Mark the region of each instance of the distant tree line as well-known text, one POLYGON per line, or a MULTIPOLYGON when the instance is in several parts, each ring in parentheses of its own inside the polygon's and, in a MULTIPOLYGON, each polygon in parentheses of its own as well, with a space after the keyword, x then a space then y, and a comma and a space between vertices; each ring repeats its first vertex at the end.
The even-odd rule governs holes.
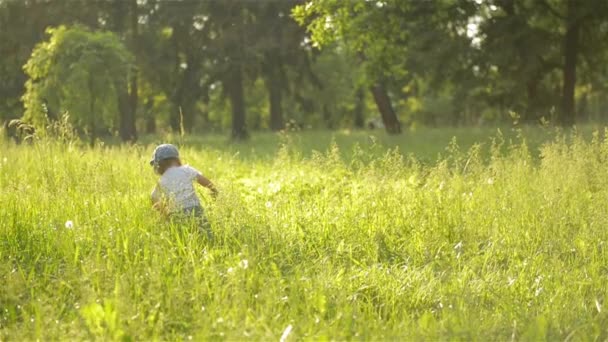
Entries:
POLYGON ((267 129, 276 131, 306 127, 335 129, 383 126, 390 133, 400 133, 403 125, 468 125, 506 121, 531 122, 545 121, 567 126, 581 121, 603 121, 608 103, 608 1, 598 0, 445 0, 411 1, 320 0, 308 1, 271 0, 257 1, 132 0, 0 0, 0 120, 20 119, 42 126, 67 114, 76 129, 93 137, 117 133, 123 140, 135 140, 139 134, 179 131, 193 133, 230 130, 233 139, 246 139, 251 130, 267 129))

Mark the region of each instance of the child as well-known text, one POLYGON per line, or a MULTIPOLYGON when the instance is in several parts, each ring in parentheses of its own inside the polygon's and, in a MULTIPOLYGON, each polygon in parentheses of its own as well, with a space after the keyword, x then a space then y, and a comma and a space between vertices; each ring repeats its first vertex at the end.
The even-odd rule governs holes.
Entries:
POLYGON ((173 145, 169 144, 162 144, 155 148, 150 165, 154 167, 154 171, 161 176, 151 195, 153 207, 158 210, 163 214, 169 216, 193 216, 200 220, 209 238, 211 238, 211 232, 203 212, 203 209, 197 196, 193 184, 194 181, 209 189, 214 197, 219 193, 212 182, 191 166, 186 165, 182 165, 179 155, 178 149, 173 145))

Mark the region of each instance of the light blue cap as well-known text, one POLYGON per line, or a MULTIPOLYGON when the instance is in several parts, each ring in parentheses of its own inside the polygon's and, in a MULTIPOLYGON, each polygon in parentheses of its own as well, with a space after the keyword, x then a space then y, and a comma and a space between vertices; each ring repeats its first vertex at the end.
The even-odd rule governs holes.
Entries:
POLYGON ((171 158, 179 158, 179 153, 177 147, 171 144, 161 144, 156 147, 153 153, 153 157, 150 161, 150 165, 156 164, 163 160, 171 158))

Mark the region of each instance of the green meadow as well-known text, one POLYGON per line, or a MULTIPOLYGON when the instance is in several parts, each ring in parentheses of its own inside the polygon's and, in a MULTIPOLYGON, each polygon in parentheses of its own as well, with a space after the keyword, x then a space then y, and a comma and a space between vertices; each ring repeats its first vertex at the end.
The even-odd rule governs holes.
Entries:
POLYGON ((194 340, 316 341, 343 340, 603 340, 608 338, 608 243, 608 144, 603 131, 588 126, 575 133, 537 127, 520 129, 423 129, 392 137, 378 131, 256 133, 247 143, 231 143, 223 136, 144 138, 137 145, 99 144, 92 149, 80 141, 40 139, 28 144, 0 143, 0 341, 97 340, 101 341, 194 340), (221 189, 215 201, 202 188, 198 190, 215 235, 214 242, 197 233, 194 222, 166 221, 151 208, 149 194, 157 179, 147 162, 155 144, 167 140, 178 144, 184 161, 198 168, 221 189))

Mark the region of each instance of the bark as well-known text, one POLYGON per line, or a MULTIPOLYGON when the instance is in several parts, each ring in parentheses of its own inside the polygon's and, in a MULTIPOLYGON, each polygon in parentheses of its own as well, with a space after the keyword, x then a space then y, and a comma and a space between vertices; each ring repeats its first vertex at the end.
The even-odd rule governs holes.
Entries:
POLYGON ((169 120, 169 124, 173 132, 179 132, 180 130, 180 111, 179 106, 175 106, 171 112, 170 111, 169 120))
POLYGON ((282 106, 282 92, 281 83, 276 71, 270 71, 267 82, 267 87, 269 95, 270 111, 270 125, 271 130, 276 131, 282 130, 284 127, 283 113, 282 106))
MULTIPOLYGON (((272 131, 281 131, 284 127, 284 121, 282 103, 283 87, 288 82, 283 82, 285 78, 283 70, 283 42, 280 25, 275 21, 269 21, 271 32, 271 48, 266 52, 264 62, 265 79, 268 92, 270 109, 270 118, 269 126, 272 131)), ((270 16, 275 15, 277 9, 274 3, 269 3, 267 8, 270 16)))
POLYGON ((201 89, 201 100, 203 105, 203 109, 201 113, 201 118, 204 125, 206 127, 209 123, 209 112, 210 102, 209 87, 206 83, 201 89))
POLYGON ((187 51, 186 62, 187 66, 185 70, 180 71, 180 79, 172 98, 172 102, 175 106, 175 117, 171 118, 172 129, 181 131, 182 125, 185 132, 191 133, 195 123, 196 102, 197 102, 200 90, 199 78, 201 65, 200 60, 193 55, 194 51, 187 51))
POLYGON ((333 130, 334 128, 333 119, 332 121, 331 112, 329 107, 327 104, 322 107, 323 118, 326 124, 326 128, 330 130, 333 130))
MULTIPOLYGON (((125 131, 127 132, 123 138, 124 141, 133 141, 137 140, 136 122, 136 118, 138 99, 138 78, 137 69, 133 68, 130 75, 129 114, 126 123, 125 131)), ((136 50, 136 46, 138 38, 138 25, 137 0, 132 0, 130 4, 130 24, 132 49, 136 50)))
POLYGON ((362 129, 364 128, 365 121, 364 117, 365 103, 365 93, 363 87, 358 87, 356 94, 356 102, 354 110, 354 124, 355 128, 362 129))
MULTIPOLYGON (((137 77, 136 71, 133 67, 128 76, 115 82, 115 86, 117 94, 120 119, 119 122, 119 134, 122 141, 135 141, 136 137, 135 114, 138 100, 137 77)), ((127 1, 116 0, 114 3, 114 31, 122 35, 126 35, 133 50, 137 36, 137 27, 138 23, 137 12, 137 0, 127 1)))
POLYGON ((559 118, 559 123, 564 126, 570 126, 574 124, 575 118, 575 100, 574 95, 576 83, 576 68, 578 51, 579 35, 579 23, 576 19, 574 14, 576 10, 576 0, 568 0, 568 24, 566 33, 564 37, 564 47, 563 84, 561 108, 559 118))
POLYGON ((232 139, 237 140, 244 140, 248 138, 248 133, 246 127, 245 116, 246 118, 245 108, 245 104, 243 84, 243 75, 242 66, 237 63, 232 68, 228 76, 228 87, 227 91, 231 105, 232 117, 232 139))
POLYGON ((189 98, 187 92, 187 86, 189 70, 186 70, 178 87, 175 91, 171 101, 174 105, 173 111, 170 118, 170 124, 173 131, 181 132, 182 126, 185 132, 191 132, 193 124, 193 117, 192 113, 194 109, 194 101, 189 98))
POLYGON ((401 126, 394 110, 392 104, 385 87, 382 83, 375 83, 371 88, 372 93, 378 109, 381 115, 387 133, 392 134, 401 134, 401 126))
POLYGON ((134 139, 131 125, 134 125, 134 121, 132 117, 130 102, 130 95, 128 91, 128 87, 126 83, 120 82, 116 82, 115 87, 117 92, 118 100, 118 107, 120 115, 119 134, 123 141, 131 141, 134 139))
POLYGON ((156 124, 155 117, 153 111, 154 100, 152 96, 149 96, 145 103, 145 111, 146 129, 146 133, 148 134, 152 134, 156 133, 156 124))
POLYGON ((92 78, 94 76, 89 76, 89 82, 88 82, 90 97, 90 104, 89 113, 91 133, 90 134, 90 147, 94 147, 95 142, 96 138, 96 113, 95 115, 96 93, 94 87, 94 82, 92 78))
POLYGON ((539 79, 529 79, 526 85, 527 99, 527 106, 525 114, 523 118, 522 118, 524 122, 531 122, 535 120, 539 117, 539 112, 538 100, 537 95, 538 97, 538 89, 539 79))
MULTIPOLYGON (((171 92, 169 97, 175 108, 170 112, 169 117, 169 124, 173 132, 180 132, 180 113, 179 109, 180 103, 178 100, 181 96, 179 88, 180 88, 177 84, 171 92)), ((179 76, 180 70, 180 60, 179 55, 180 47, 178 37, 181 32, 178 26, 174 27, 174 33, 171 40, 173 47, 172 51, 174 54, 173 58, 175 62, 174 69, 175 67, 174 74, 179 76)))
POLYGON ((186 132, 192 132, 195 122, 196 103, 200 86, 199 83, 199 75, 200 63, 189 56, 187 59, 188 66, 184 73, 180 88, 180 98, 179 105, 182 109, 183 121, 182 123, 186 132))

